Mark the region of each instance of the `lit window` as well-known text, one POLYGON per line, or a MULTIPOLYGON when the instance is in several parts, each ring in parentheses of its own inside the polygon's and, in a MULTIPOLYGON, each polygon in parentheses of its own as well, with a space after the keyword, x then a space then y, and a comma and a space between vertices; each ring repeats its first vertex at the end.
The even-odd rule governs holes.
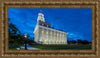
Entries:
POLYGON ((50 37, 52 37, 51 35, 50 37))
POLYGON ((45 33, 48 34, 48 32, 45 33))
POLYGON ((46 41, 48 42, 48 38, 46 41))
POLYGON ((44 41, 43 38, 42 41, 44 41))
POLYGON ((44 32, 45 31, 42 31, 42 35, 44 32))
POLYGON ((56 33, 53 34, 56 35, 56 33))
POLYGON ((52 43, 52 40, 49 41, 52 43))
POLYGON ((58 44, 58 39, 57 42, 58 44))
POLYGON ((59 35, 58 33, 57 36, 59 35))
POLYGON ((52 32, 49 33, 52 35, 52 32))
POLYGON ((47 26, 48 28, 48 25, 47 26))
POLYGON ((44 25, 43 23, 42 25, 44 25))
POLYGON ((47 35, 47 37, 48 37, 48 36, 47 35))
POLYGON ((56 44, 56 41, 55 42, 56 44))

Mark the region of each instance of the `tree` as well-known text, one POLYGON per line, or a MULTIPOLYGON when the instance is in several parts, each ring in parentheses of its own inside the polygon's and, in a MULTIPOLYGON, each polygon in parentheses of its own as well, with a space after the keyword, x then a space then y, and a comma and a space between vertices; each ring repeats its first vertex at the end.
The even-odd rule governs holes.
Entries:
POLYGON ((90 43, 86 40, 85 40, 81 43, 85 44, 89 44, 90 43))
POLYGON ((78 44, 82 44, 82 40, 79 39, 77 40, 78 44))
POLYGON ((21 32, 17 29, 16 25, 15 25, 11 23, 10 22, 8 29, 9 29, 8 33, 9 31, 9 44, 12 45, 16 45, 23 44, 25 39, 23 35, 21 35, 21 32))
MULTIPOLYGON (((30 39, 27 39, 31 36, 28 34, 26 39, 24 36, 23 34, 22 36, 22 34, 18 28, 16 27, 17 26, 11 23, 9 23, 9 28, 8 26, 9 32, 8 30, 9 36, 9 45, 21 45, 25 44, 25 42, 26 40, 28 44, 34 43, 34 41, 30 39)), ((9 20, 10 20, 10 19, 9 18, 9 20)))
POLYGON ((72 43, 75 44, 77 42, 74 40, 72 40, 72 43))
POLYGON ((67 41, 69 45, 70 44, 75 44, 77 42, 74 40, 70 41, 67 41))

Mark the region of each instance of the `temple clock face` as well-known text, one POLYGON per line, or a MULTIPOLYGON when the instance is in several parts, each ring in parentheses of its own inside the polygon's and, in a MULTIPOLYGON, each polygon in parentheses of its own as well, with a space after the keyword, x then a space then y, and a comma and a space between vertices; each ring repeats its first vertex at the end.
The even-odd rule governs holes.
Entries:
POLYGON ((91 49, 92 37, 91 39, 92 31, 91 33, 92 29, 91 30, 92 26, 91 24, 92 20, 92 9, 90 8, 10 8, 8 9, 9 25, 9 49, 13 49, 14 48, 15 50, 24 47, 25 44, 25 50, 27 45, 28 46, 27 49, 37 50, 59 50, 76 49, 91 49), (25 35, 26 34, 28 35, 25 35), (16 46, 18 47, 15 47, 16 46), (73 48, 74 47, 76 48, 73 48), (80 48, 77 48, 78 47, 80 48))

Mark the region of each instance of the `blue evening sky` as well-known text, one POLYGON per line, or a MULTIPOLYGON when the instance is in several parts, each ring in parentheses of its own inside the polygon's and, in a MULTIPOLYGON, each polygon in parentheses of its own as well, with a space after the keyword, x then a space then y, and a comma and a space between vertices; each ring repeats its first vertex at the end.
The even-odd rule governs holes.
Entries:
POLYGON ((39 13, 41 9, 43 14, 44 14, 45 20, 46 22, 51 24, 51 27, 55 27, 54 28, 59 30, 63 30, 63 31, 68 33, 67 38, 69 40, 75 40, 80 39, 85 40, 92 41, 92 36, 91 38, 92 34, 91 35, 92 28, 91 30, 92 26, 92 9, 90 8, 9 8, 8 11, 8 18, 10 18, 9 24, 10 23, 11 23, 15 24, 17 28, 21 31, 22 34, 26 34, 26 33, 30 35, 30 38, 34 38, 34 36, 33 32, 37 22, 38 13, 39 13))

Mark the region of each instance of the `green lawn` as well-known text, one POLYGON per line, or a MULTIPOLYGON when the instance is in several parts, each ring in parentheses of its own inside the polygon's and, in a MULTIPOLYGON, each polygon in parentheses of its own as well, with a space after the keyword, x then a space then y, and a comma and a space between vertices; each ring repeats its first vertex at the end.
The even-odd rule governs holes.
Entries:
POLYGON ((20 47, 9 47, 9 50, 17 50, 15 49, 20 47))
MULTIPOLYGON (((31 45, 31 47, 37 48, 43 50, 67 50, 71 49, 72 51, 72 49, 77 50, 88 50, 92 49, 92 46, 90 45, 31 45)), ((17 50, 15 49, 20 47, 20 46, 16 47, 9 47, 10 50, 17 50)))
POLYGON ((32 45, 32 47, 44 50, 64 50, 68 49, 66 50, 71 49, 84 50, 86 50, 92 49, 92 46, 90 45, 32 45))

